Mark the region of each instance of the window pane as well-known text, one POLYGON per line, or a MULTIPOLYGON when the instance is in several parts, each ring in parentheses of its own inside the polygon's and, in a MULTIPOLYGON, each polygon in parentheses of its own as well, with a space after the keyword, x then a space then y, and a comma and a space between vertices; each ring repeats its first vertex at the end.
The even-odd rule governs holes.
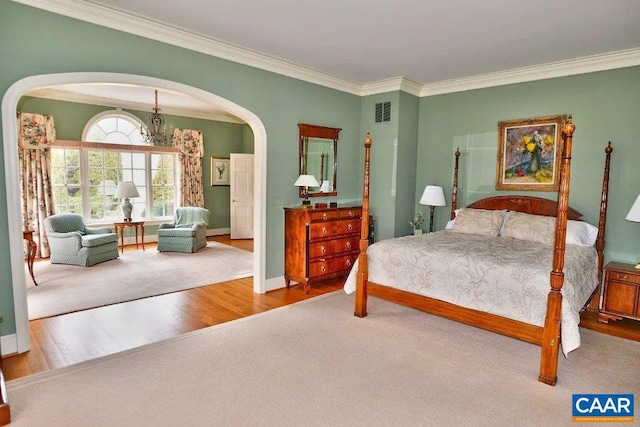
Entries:
POLYGON ((132 160, 133 162, 132 167, 135 169, 140 169, 144 170, 146 167, 145 153, 133 153, 132 156, 132 160))
POLYGON ((125 120, 121 118, 119 118, 117 123, 119 132, 131 137, 134 132, 139 132, 139 129, 136 124, 133 123, 127 120, 125 120))
POLYGON ((106 135, 106 133, 101 129, 97 126, 93 126, 88 132, 86 138, 87 141, 92 142, 103 142, 106 135))
POLYGON ((117 117, 115 116, 109 116, 111 117, 106 117, 100 120, 97 124, 106 133, 116 132, 117 130, 117 117))

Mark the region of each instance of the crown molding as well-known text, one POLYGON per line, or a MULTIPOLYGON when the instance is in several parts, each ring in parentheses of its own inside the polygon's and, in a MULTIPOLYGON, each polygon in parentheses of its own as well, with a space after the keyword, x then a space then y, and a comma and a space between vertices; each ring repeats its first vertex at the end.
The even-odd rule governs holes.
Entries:
MULTIPOLYGON (((39 98, 93 105, 97 105, 109 107, 140 111, 150 111, 152 107, 147 104, 134 102, 108 99, 96 96, 72 92, 58 90, 54 88, 42 88, 31 91, 25 95, 39 98)), ((200 119, 233 123, 240 124, 245 124, 245 122, 239 119, 223 113, 202 111, 172 107, 166 106, 162 106, 162 114, 167 115, 181 116, 200 119)))
POLYGON ((236 46, 159 22, 154 21, 142 16, 138 16, 115 9, 81 0, 13 0, 13 1, 87 22, 129 33, 216 57, 268 71, 356 95, 360 95, 362 85, 302 66, 247 49, 236 46))
POLYGON ((83 0, 11 0, 16 2, 91 23, 129 33, 260 69, 355 95, 364 96, 396 91, 403 91, 416 96, 423 97, 546 79, 614 69, 640 65, 640 48, 619 51, 533 66, 431 83, 422 85, 404 77, 396 77, 375 82, 361 84, 337 77, 244 48, 218 41, 200 34, 194 33, 143 17, 134 15, 83 0))
POLYGON ((361 96, 365 96, 378 94, 395 91, 403 91, 416 96, 420 96, 422 85, 405 77, 396 77, 392 78, 369 83, 363 84, 360 94, 361 96))
POLYGON ((448 80, 424 85, 419 96, 424 97, 471 90, 498 86, 567 76, 609 70, 640 65, 640 48, 631 49, 584 57, 563 61, 554 62, 540 65, 509 70, 464 78, 448 80))

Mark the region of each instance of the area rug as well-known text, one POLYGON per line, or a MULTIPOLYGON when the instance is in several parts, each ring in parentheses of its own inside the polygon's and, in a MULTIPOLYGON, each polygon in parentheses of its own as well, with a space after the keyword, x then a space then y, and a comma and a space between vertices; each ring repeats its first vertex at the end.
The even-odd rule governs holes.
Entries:
POLYGON ((34 263, 34 273, 39 286, 34 286, 27 272, 27 301, 30 320, 158 295, 248 277, 253 275, 253 253, 215 242, 207 242, 207 246, 194 253, 158 252, 155 248, 142 251, 124 251, 119 258, 89 267, 55 264, 44 261, 34 263))
POLYGON ((8 394, 16 426, 301 426, 490 426, 571 426, 572 393, 640 393, 640 343, 583 330, 583 346, 560 361, 558 386, 552 387, 538 382, 539 347, 370 297, 369 316, 362 319, 353 316, 353 297, 338 292, 187 334, 165 341, 53 371, 8 382, 8 394))

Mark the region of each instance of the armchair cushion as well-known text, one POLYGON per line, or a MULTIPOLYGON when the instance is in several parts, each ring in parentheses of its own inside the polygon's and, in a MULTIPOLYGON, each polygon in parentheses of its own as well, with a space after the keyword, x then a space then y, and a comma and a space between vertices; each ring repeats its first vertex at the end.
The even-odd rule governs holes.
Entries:
POLYGON ((81 236, 82 247, 94 247, 106 244, 113 242, 117 242, 118 237, 116 233, 110 233, 106 234, 88 234, 81 236))

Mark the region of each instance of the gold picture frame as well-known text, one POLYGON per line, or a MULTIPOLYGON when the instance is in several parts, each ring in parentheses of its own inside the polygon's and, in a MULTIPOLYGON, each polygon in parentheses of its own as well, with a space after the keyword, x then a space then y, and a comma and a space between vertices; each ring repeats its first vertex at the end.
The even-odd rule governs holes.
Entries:
POLYGON ((212 155, 211 160, 211 186, 221 186, 230 185, 230 158, 213 157, 212 155))
POLYGON ((560 180, 560 170, 562 146, 562 129, 567 117, 566 115, 559 115, 525 119, 502 121, 498 123, 498 147, 496 171, 496 190, 553 191, 558 191, 560 180))

